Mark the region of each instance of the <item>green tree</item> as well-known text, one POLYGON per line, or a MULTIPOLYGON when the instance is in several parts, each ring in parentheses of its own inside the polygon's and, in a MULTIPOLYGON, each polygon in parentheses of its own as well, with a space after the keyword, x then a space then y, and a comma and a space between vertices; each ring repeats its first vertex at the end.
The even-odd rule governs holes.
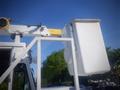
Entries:
POLYGON ((60 51, 52 53, 50 56, 48 56, 46 61, 44 61, 42 70, 43 76, 42 74, 43 82, 44 82, 48 85, 68 85, 72 83, 72 78, 69 74, 67 69, 67 65, 64 58, 64 50, 60 50, 60 51))
MULTIPOLYGON (((43 64, 42 73, 43 71, 43 81, 44 85, 47 84, 47 85, 50 84, 55 84, 53 85, 58 84, 63 84, 65 85, 70 83, 70 84, 72 83, 73 85, 73 80, 71 76, 69 74, 67 68, 67 64, 65 62, 64 57, 64 53, 63 55, 64 50, 60 50, 62 51, 52 53, 51 55, 47 57, 47 59, 43 64)), ((108 57, 111 67, 111 71, 104 74, 98 75, 94 75, 87 77, 80 77, 81 79, 80 78, 81 83, 85 84, 86 85, 93 85, 91 84, 91 80, 94 81, 98 81, 98 83, 96 85, 102 84, 103 85, 107 85, 107 83, 114 82, 117 86, 120 85, 120 48, 116 49, 107 48, 106 50, 107 50, 108 57), (100 80, 104 81, 103 82, 99 82, 99 79, 100 80)))
POLYGON ((120 85, 120 48, 116 49, 107 48, 107 50, 109 61, 111 66, 111 70, 109 74, 110 75, 110 79, 118 85, 120 85))

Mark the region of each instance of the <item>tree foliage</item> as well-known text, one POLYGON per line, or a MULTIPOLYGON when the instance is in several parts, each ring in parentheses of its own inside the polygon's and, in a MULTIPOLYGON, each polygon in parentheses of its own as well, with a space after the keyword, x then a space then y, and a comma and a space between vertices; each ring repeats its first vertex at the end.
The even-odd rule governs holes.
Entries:
POLYGON ((114 83, 115 82, 117 85, 120 85, 120 48, 116 49, 107 48, 107 51, 109 60, 111 67, 111 72, 110 70, 109 75, 112 77, 110 77, 114 83))
POLYGON ((110 72, 104 73, 106 74, 98 75, 94 75, 90 77, 89 81, 93 81, 98 83, 95 84, 103 86, 108 86, 106 85, 110 86, 108 85, 113 86, 120 86, 120 48, 116 49, 107 48, 106 50, 107 50, 108 57, 111 68, 110 72))
MULTIPOLYGON (((64 59, 63 50, 57 52, 55 52, 51 54, 51 55, 47 57, 47 59, 43 64, 43 69, 42 69, 44 81, 46 81, 46 84, 58 84, 63 83, 67 81, 67 83, 72 82, 73 84, 73 82, 67 70, 67 64, 66 64, 64 59)), ((107 49, 108 58, 110 63, 111 69, 111 71, 101 75, 94 75, 87 77, 80 77, 81 82, 87 85, 92 85, 90 81, 93 81, 98 82, 97 85, 120 85, 120 49, 115 49, 107 48, 106 51, 107 49)))
POLYGON ((47 59, 43 64, 42 73, 43 73, 42 77, 43 76, 44 81, 46 81, 46 84, 50 85, 54 85, 52 84, 56 85, 60 85, 64 83, 64 85, 67 81, 67 84, 72 82, 71 81, 72 78, 69 74, 67 69, 67 65, 64 59, 63 50, 60 50, 62 51, 52 53, 51 55, 47 57, 47 59))

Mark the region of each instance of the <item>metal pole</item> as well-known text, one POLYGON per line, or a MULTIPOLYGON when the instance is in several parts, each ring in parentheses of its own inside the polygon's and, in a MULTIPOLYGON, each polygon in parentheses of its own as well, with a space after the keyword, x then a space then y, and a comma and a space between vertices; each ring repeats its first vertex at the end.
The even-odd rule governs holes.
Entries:
POLYGON ((77 64, 76 60, 77 62, 76 58, 75 49, 74 40, 72 38, 71 42, 72 50, 73 62, 73 67, 74 71, 73 69, 74 73, 74 78, 75 88, 76 90, 80 90, 79 81, 78 72, 77 68, 77 64))
POLYGON ((42 39, 38 38, 37 43, 37 90, 41 90, 41 40, 42 39))
MULTIPOLYGON (((12 90, 12 85, 13 87, 12 83, 13 85, 13 77, 14 69, 13 69, 10 74, 9 76, 8 89, 8 90, 12 90)), ((15 49, 18 47, 13 47, 11 52, 10 61, 10 66, 14 60, 14 54, 18 52, 15 52, 15 49)), ((15 35, 14 37, 14 41, 16 44, 20 44, 20 38, 21 40, 20 35, 15 35)))
MULTIPOLYGON (((9 76, 8 86, 8 90, 12 90, 13 77, 13 72, 15 71, 11 71, 10 75, 9 76)), ((12 64, 14 56, 14 47, 11 52, 10 61, 10 66, 12 64)))
POLYGON ((28 61, 27 59, 24 63, 25 63, 26 67, 29 80, 30 84, 31 90, 35 90, 35 84, 34 83, 32 74, 29 62, 28 61))

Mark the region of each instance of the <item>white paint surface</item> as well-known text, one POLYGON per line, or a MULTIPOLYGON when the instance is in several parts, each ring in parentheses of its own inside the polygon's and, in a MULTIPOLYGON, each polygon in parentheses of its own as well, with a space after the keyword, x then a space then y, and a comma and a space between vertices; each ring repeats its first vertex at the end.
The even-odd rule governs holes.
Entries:
MULTIPOLYGON (((76 50, 77 61, 78 71, 79 76, 85 76, 95 74, 101 74, 110 70, 110 66, 108 60, 105 48, 103 38, 101 31, 100 25, 98 21, 86 20, 79 21, 81 20, 74 22, 72 27, 73 29, 73 37, 75 42, 76 50)), ((73 66, 71 62, 72 56, 70 53, 71 49, 71 46, 69 45, 65 45, 66 49, 65 47, 65 58, 67 62, 70 74, 72 75, 74 74, 73 71, 73 66)), ((67 35, 67 32, 70 32, 70 28, 66 28, 65 30, 66 34, 65 36, 69 36, 72 37, 72 35, 67 35)), ((69 25, 68 27, 70 27, 69 25)))

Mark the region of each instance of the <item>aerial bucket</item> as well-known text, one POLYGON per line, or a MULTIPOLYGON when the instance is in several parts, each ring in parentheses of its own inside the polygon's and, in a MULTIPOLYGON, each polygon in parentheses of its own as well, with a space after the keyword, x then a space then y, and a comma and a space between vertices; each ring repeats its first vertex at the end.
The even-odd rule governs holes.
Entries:
MULTIPOLYGON (((64 37, 72 37, 74 39, 75 47, 75 51, 77 60, 77 64, 78 72, 79 76, 86 76, 94 74, 102 74, 110 70, 110 66, 108 60, 107 54, 106 53, 106 49, 105 47, 103 38, 100 26, 99 20, 74 20, 73 22, 65 26, 64 31, 64 37)), ((68 65, 68 68, 71 75, 74 75, 73 69, 72 56, 71 49, 71 45, 69 43, 65 43, 65 59, 68 65)))

